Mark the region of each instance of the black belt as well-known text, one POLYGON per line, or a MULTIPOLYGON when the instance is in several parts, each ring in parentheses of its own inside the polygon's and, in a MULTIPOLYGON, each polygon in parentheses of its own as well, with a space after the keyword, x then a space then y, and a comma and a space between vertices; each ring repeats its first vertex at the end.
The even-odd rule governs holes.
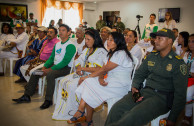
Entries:
POLYGON ((144 89, 147 88, 159 93, 166 95, 170 94, 168 93, 174 93, 172 92, 164 91, 152 88, 153 87, 145 86, 144 89))

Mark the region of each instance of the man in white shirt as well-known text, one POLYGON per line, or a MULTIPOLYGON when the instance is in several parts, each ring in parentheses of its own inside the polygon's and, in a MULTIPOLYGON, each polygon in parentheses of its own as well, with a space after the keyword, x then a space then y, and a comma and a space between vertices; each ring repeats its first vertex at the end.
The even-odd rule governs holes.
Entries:
POLYGON ((11 45, 12 47, 13 45, 13 49, 9 51, 0 51, 0 76, 4 75, 3 72, 2 59, 5 58, 17 58, 18 56, 18 50, 20 51, 24 50, 22 49, 26 46, 26 42, 27 44, 29 40, 27 33, 23 31, 25 30, 24 29, 23 24, 20 23, 16 25, 17 35, 16 33, 14 40, 13 38, 9 38, 7 39, 7 43, 11 45))
POLYGON ((36 18, 35 20, 33 17, 34 15, 35 14, 31 13, 29 14, 30 18, 26 20, 26 25, 35 26, 37 26, 38 22, 36 18))

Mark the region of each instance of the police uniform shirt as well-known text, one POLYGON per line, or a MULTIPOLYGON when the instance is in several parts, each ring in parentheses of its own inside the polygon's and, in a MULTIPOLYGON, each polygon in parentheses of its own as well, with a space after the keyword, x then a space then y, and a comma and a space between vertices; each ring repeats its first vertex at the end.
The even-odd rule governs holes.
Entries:
POLYGON ((174 99, 171 111, 169 116, 168 119, 172 121, 176 121, 177 118, 180 113, 184 107, 186 99, 187 78, 188 76, 187 71, 187 67, 183 60, 178 56, 171 50, 171 52, 167 55, 165 57, 161 57, 160 53, 158 52, 151 53, 143 62, 142 64, 136 72, 132 83, 132 87, 134 87, 138 89, 141 83, 146 79, 146 86, 148 86, 154 89, 155 89, 168 92, 174 92, 174 99))

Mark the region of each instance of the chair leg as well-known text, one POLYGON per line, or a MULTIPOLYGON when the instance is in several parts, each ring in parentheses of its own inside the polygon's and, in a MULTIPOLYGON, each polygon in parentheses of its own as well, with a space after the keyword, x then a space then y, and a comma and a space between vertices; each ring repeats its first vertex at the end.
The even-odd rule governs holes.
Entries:
POLYGON ((5 75, 6 71, 7 59, 4 59, 4 73, 5 75))
POLYGON ((39 84, 38 90, 38 94, 41 94, 42 88, 42 78, 39 78, 38 86, 39 84))
POLYGON ((10 59, 10 76, 13 76, 13 61, 14 60, 10 59))

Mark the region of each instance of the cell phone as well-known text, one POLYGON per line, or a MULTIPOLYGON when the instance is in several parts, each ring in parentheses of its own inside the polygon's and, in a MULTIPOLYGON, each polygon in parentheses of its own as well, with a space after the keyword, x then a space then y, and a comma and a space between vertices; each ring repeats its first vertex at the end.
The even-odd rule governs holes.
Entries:
POLYGON ((137 92, 133 93, 132 97, 134 102, 135 102, 141 97, 141 93, 140 92, 137 92))

